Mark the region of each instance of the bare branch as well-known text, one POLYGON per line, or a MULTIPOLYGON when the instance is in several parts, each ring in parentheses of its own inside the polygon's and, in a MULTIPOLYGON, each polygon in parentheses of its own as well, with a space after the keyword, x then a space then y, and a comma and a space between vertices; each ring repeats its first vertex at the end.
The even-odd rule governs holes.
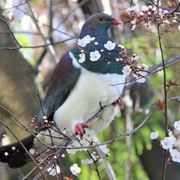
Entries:
POLYGON ((31 14, 31 16, 36 27, 42 38, 44 42, 45 43, 49 43, 52 45, 47 46, 47 48, 53 59, 56 63, 59 61, 59 60, 56 55, 54 48, 51 43, 49 39, 45 37, 41 30, 39 26, 39 24, 38 24, 33 11, 31 7, 31 4, 29 3, 27 3, 29 10, 31 14))
MULTIPOLYGON (((165 65, 166 68, 171 66, 175 64, 180 62, 180 55, 176 55, 172 57, 171 57, 167 60, 166 60, 164 65, 165 65)), ((151 67, 147 70, 148 72, 147 76, 149 76, 158 72, 162 70, 163 68, 163 64, 161 63, 159 63, 159 64, 152 67, 151 67)), ((125 92, 126 91, 130 89, 133 85, 137 83, 136 80, 130 80, 132 81, 128 82, 123 91, 125 92)))
POLYGON ((37 166, 42 176, 45 178, 45 176, 42 171, 40 167, 34 158, 26 148, 23 143, 19 140, 12 130, 1 120, 0 121, 3 125, 3 126, 7 128, 8 130, 15 138, 23 148, 28 155, 36 165, 36 168, 37 166))

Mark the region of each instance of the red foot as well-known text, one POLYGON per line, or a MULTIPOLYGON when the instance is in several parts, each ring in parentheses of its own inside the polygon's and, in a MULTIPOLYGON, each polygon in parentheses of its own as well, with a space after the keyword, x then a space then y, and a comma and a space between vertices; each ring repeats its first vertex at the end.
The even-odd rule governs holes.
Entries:
POLYGON ((122 99, 122 97, 119 97, 116 101, 111 104, 115 106, 117 105, 121 108, 119 109, 124 109, 124 103, 122 99))
POLYGON ((84 128, 88 128, 89 127, 87 123, 77 123, 75 126, 75 130, 76 134, 80 135, 82 137, 84 133, 85 133, 84 128))

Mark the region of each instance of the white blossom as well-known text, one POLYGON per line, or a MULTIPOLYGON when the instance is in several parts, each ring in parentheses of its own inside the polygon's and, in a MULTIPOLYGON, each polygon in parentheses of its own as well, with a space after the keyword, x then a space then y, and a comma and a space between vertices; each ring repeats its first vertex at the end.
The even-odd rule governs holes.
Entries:
POLYGON ((127 76, 131 73, 131 69, 129 65, 127 65, 123 67, 122 72, 123 74, 127 76))
POLYGON ((88 35, 84 36, 82 39, 78 39, 77 44, 82 47, 84 47, 92 41, 95 40, 95 37, 91 37, 90 35, 88 35))
POLYGON ((16 147, 14 146, 12 146, 12 150, 16 150, 16 147))
POLYGON ((53 164, 53 168, 52 166, 47 169, 48 174, 52 176, 56 176, 56 175, 61 173, 60 167, 56 164, 56 166, 55 168, 53 164))
POLYGON ((159 10, 159 14, 161 18, 162 18, 164 14, 163 13, 163 9, 161 7, 159 10))
POLYGON ((136 55, 136 56, 133 57, 133 60, 136 61, 140 58, 140 57, 136 55))
POLYGON ((135 30, 136 26, 136 24, 133 24, 131 28, 132 31, 135 30))
POLYGON ((149 4, 148 9, 152 9, 153 7, 154 6, 150 5, 149 4))
POLYGON ((93 162, 93 160, 91 159, 85 159, 80 161, 82 162, 80 163, 85 164, 92 164, 93 162))
POLYGON ((152 9, 153 12, 156 12, 157 8, 154 6, 152 9))
POLYGON ((2 142, 0 143, 4 146, 9 144, 10 142, 10 141, 9 137, 5 134, 3 134, 3 136, 1 140, 2 142))
POLYGON ((172 148, 174 145, 176 141, 174 141, 174 138, 170 137, 166 137, 162 140, 161 141, 162 148, 167 150, 168 149, 172 148))
POLYGON ((76 147, 75 148, 74 150, 73 148, 71 149, 67 149, 67 152, 73 155, 80 149, 75 149, 79 147, 81 146, 79 142, 77 140, 73 140, 71 144, 68 146, 72 147, 76 147))
POLYGON ((148 11, 149 10, 148 6, 143 5, 141 9, 143 10, 141 11, 148 11))
POLYGON ((131 22, 130 22, 132 26, 131 29, 132 31, 135 30, 136 26, 136 21, 137 21, 135 17, 132 21, 131 19, 131 22))
POLYGON ((151 140, 155 140, 156 139, 160 136, 159 135, 158 131, 154 131, 156 132, 151 132, 150 136, 151 140))
POLYGON ((132 25, 136 24, 136 19, 132 19, 134 20, 130 20, 132 21, 130 22, 132 25))
POLYGON ((101 56, 101 55, 98 50, 97 50, 90 52, 90 60, 94 62, 94 61, 98 61, 98 60, 101 56))
POLYGON ((141 16, 145 15, 144 14, 142 11, 138 14, 141 16))
POLYGON ((176 139, 171 130, 168 130, 168 134, 172 141, 174 141, 175 144, 176 140, 176 139))
POLYGON ((163 10, 164 15, 165 14, 168 14, 168 10, 163 10))
POLYGON ((81 172, 81 168, 75 163, 76 164, 73 164, 70 168, 71 173, 76 176, 81 172))
POLYGON ((7 156, 10 154, 8 152, 4 152, 4 155, 7 156))
POLYGON ((170 21, 168 20, 164 20, 161 22, 167 25, 171 24, 170 23, 170 21))
POLYGON ((139 83, 143 83, 147 80, 144 78, 139 78, 135 81, 139 83))
POLYGON ((91 152, 91 157, 92 157, 94 161, 98 162, 102 162, 104 160, 101 158, 100 157, 95 151, 92 153, 91 152))
MULTIPOLYGON (((79 142, 81 146, 89 146, 90 142, 89 144, 89 140, 88 142, 85 138, 82 137, 82 140, 81 138, 79 142)), ((82 150, 88 150, 85 148, 81 148, 83 149, 79 149, 82 150)))
POLYGON ((109 41, 106 42, 108 43, 104 44, 104 47, 108 50, 113 50, 114 49, 116 45, 115 42, 109 41))
POLYGON ((86 54, 83 53, 79 54, 80 59, 79 60, 78 59, 79 63, 83 63, 85 60, 85 55, 86 54))
POLYGON ((99 146, 100 150, 105 154, 108 154, 109 152, 109 147, 108 149, 106 145, 101 145, 103 146, 99 146))
POLYGON ((84 40, 86 39, 78 39, 78 40, 77 44, 82 47, 85 47, 88 43, 84 40))
POLYGON ((91 153, 91 157, 92 157, 94 161, 98 161, 99 160, 99 156, 97 156, 97 153, 95 151, 91 153))
POLYGON ((89 128, 86 128, 85 131, 85 135, 84 133, 83 138, 89 141, 93 141, 94 142, 97 138, 94 130, 89 128))
POLYGON ((171 148, 169 151, 170 155, 171 155, 172 161, 180 163, 180 152, 176 149, 171 148))
POLYGON ((177 20, 175 16, 172 21, 173 23, 177 23, 177 20))
POLYGON ((180 131, 180 119, 179 121, 175 121, 174 124, 174 128, 179 131, 180 131))
POLYGON ((72 148, 68 149, 67 148, 67 152, 74 155, 77 151, 85 151, 88 149, 86 148, 80 148, 82 147, 86 146, 85 147, 90 145, 91 142, 93 142, 93 143, 98 141, 97 138, 97 137, 94 130, 87 128, 85 128, 85 132, 82 137, 80 135, 76 135, 76 139, 73 140, 69 146, 72 147, 72 148), (74 150, 73 147, 74 147, 75 147, 74 150))
POLYGON ((30 148, 32 149, 29 149, 29 153, 32 155, 36 154, 35 153, 35 149, 34 148, 30 148))
POLYGON ((125 47, 121 44, 118 44, 119 49, 120 48, 124 48, 125 47))
POLYGON ((86 35, 84 38, 88 41, 89 41, 89 44, 90 42, 95 40, 95 37, 91 37, 90 35, 86 35))
POLYGON ((148 65, 144 64, 142 64, 142 65, 137 67, 140 69, 138 73, 138 75, 134 74, 132 75, 136 78, 136 82, 140 83, 144 83, 146 81, 145 76, 149 73, 147 72, 148 68, 148 65))
POLYGON ((148 66, 149 65, 143 64, 139 67, 141 69, 140 73, 142 76, 146 76, 148 73, 147 74, 148 66))

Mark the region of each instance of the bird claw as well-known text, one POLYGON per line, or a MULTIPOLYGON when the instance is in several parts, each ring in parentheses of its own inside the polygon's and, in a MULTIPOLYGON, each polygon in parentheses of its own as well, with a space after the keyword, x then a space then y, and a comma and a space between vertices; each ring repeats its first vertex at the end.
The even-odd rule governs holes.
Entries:
POLYGON ((116 106, 117 105, 121 108, 119 109, 124 109, 124 105, 125 106, 123 101, 122 98, 123 97, 119 97, 117 100, 112 103, 112 105, 116 106))
POLYGON ((80 135, 81 138, 85 132, 84 129, 84 128, 88 128, 89 127, 87 123, 77 123, 75 126, 75 130, 76 134, 80 135))

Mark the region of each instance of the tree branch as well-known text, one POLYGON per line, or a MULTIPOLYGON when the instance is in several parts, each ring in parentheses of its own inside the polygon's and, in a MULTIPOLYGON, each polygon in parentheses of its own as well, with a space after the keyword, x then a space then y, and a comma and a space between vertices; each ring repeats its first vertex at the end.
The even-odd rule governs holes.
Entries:
MULTIPOLYGON (((175 64, 180 62, 180 55, 176 55, 174 56, 169 58, 169 59, 164 62, 165 68, 166 66, 166 68, 171 66, 175 64)), ((147 76, 153 75, 154 74, 162 70, 163 70, 163 64, 161 63, 159 63, 159 64, 149 68, 147 71, 148 72, 147 76)), ((126 83, 126 85, 123 91, 125 92, 126 91, 130 89, 133 85, 137 83, 136 80, 132 79, 134 80, 130 80, 130 82, 126 83)))

